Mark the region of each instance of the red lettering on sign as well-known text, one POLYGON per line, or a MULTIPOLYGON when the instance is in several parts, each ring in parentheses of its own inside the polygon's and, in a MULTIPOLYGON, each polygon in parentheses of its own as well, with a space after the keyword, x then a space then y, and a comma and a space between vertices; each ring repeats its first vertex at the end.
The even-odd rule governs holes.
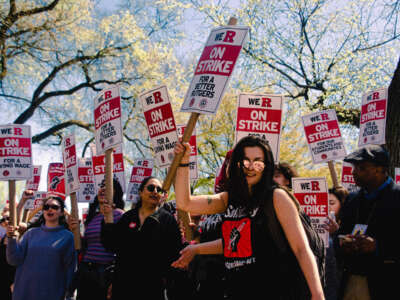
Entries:
POLYGON ((317 181, 311 181, 312 192, 313 191, 318 191, 320 190, 319 186, 319 182, 317 181))
POLYGON ((161 92, 159 91, 157 91, 153 93, 154 101, 155 99, 155 104, 157 104, 163 102, 163 99, 161 97, 161 92))
POLYGON ((234 41, 233 39, 236 34, 236 33, 237 32, 228 30, 226 33, 225 37, 223 41, 229 43, 233 43, 234 41))
POLYGON ((268 108, 272 107, 271 103, 271 99, 269 98, 264 98, 263 96, 262 101, 262 107, 268 107, 268 108))
POLYGON ((105 100, 106 100, 112 97, 112 91, 106 91, 104 94, 104 96, 105 100))

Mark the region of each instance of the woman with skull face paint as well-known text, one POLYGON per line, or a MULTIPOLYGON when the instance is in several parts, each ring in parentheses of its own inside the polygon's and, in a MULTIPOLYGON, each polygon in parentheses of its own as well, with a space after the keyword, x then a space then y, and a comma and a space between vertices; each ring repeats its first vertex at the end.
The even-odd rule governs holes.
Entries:
POLYGON ((181 251, 181 257, 173 263, 173 267, 186 267, 196 254, 224 254, 227 274, 227 286, 230 299, 243 299, 248 296, 275 299, 324 299, 323 291, 318 272, 316 261, 310 248, 299 215, 299 204, 284 190, 275 186, 273 182, 274 164, 272 152, 268 144, 260 138, 250 136, 241 139, 233 149, 228 170, 227 190, 214 195, 201 195, 191 196, 189 186, 189 171, 186 166, 189 161, 190 147, 187 143, 181 144, 177 143, 175 147, 175 154, 184 153, 179 169, 178 167, 175 183, 176 200, 178 208, 196 214, 207 214, 224 213, 222 227, 222 239, 194 245, 190 245, 181 251), (286 256, 281 256, 275 236, 283 236, 286 244, 291 247, 289 252, 286 256), (279 224, 274 227, 270 224, 279 224))
MULTIPOLYGON (((136 206, 125 213, 117 223, 103 223, 101 235, 103 246, 110 251, 116 253, 116 261, 114 274, 112 282, 112 300, 126 299, 133 289, 137 295, 145 295, 145 299, 163 300, 166 280, 173 270, 169 265, 179 256, 179 252, 182 248, 182 239, 178 224, 173 215, 160 206, 167 194, 162 189, 162 183, 155 177, 148 177, 143 180, 138 189, 140 198, 136 206)), ((112 208, 106 204, 103 211, 104 215, 112 213, 112 208)))
POLYGON ((7 259, 10 264, 17 267, 14 284, 13 295, 13 300, 19 300, 28 299, 32 300, 47 299, 64 299, 67 289, 71 282, 76 265, 76 258, 73 235, 67 228, 64 213, 64 201, 60 198, 51 196, 44 201, 42 210, 43 214, 40 218, 41 226, 32 228, 25 232, 21 239, 17 240, 15 236, 15 227, 9 225, 7 229, 8 244, 7 247, 7 259))

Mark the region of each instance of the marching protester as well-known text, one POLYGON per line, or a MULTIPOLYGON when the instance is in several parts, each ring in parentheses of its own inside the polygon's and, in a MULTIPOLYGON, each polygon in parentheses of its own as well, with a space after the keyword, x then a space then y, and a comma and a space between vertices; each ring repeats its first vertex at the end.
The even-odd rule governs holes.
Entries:
POLYGON ((43 214, 38 221, 41 227, 34 227, 25 232, 21 239, 17 240, 16 235, 16 228, 10 224, 7 229, 7 260, 10 265, 16 266, 16 270, 12 300, 59 299, 64 299, 67 289, 71 282, 76 265, 76 253, 74 247, 74 243, 73 234, 68 230, 64 214, 64 201, 58 197, 48 197, 43 204, 43 214))
POLYGON ((339 285, 341 277, 341 268, 338 264, 336 257, 335 248, 333 243, 337 235, 337 232, 339 228, 340 220, 339 216, 340 210, 345 200, 349 193, 344 187, 338 186, 339 187, 330 188, 328 191, 328 197, 330 213, 327 221, 324 225, 324 227, 329 233, 329 247, 326 248, 326 285, 324 290, 325 294, 326 300, 338 300, 338 293, 339 285))
POLYGON ((396 185, 388 174, 390 159, 388 152, 380 145, 369 145, 359 149, 345 157, 344 161, 353 164, 353 175, 356 185, 362 188, 357 192, 351 193, 346 200, 340 212, 339 246, 337 250, 338 259, 343 259, 343 272, 341 287, 341 293, 344 300, 353 299, 397 299, 400 295, 398 288, 398 281, 400 269, 400 240, 394 235, 392 230, 398 227, 398 218, 400 214, 400 187, 396 185))
POLYGON ((295 167, 286 162, 279 162, 275 167, 275 169, 273 177, 274 182, 282 186, 283 186, 287 187, 290 191, 292 188, 292 180, 290 180, 294 177, 299 177, 299 175, 295 167))
MULTIPOLYGON (((79 263, 77 272, 74 279, 74 285, 77 291, 77 300, 94 299, 103 300, 107 299, 107 295, 110 284, 110 277, 108 271, 110 272, 115 259, 115 253, 106 250, 101 242, 101 227, 104 217, 102 213, 106 201, 105 194, 105 187, 103 182, 100 188, 97 195, 94 200, 89 206, 88 214, 84 224, 85 226, 84 235, 82 239, 81 260, 79 263)), ((113 216, 114 222, 117 222, 123 214, 125 204, 123 198, 123 194, 122 187, 116 179, 113 179, 113 203, 115 207, 113 211, 113 216)), ((75 226, 79 226, 79 221, 70 216, 68 220, 71 231, 74 230, 75 226)))
MULTIPOLYGON (((182 248, 182 239, 179 227, 173 215, 159 205, 164 192, 160 181, 154 177, 146 177, 141 183, 138 189, 140 198, 135 208, 126 212, 117 223, 102 223, 101 239, 105 248, 116 253, 116 258, 114 274, 112 280, 112 300, 126 299, 128 294, 144 295, 148 299, 164 299, 165 281, 171 270, 170 264, 179 257, 179 252, 182 248)), ((104 216, 113 212, 111 206, 105 203, 103 212, 104 216)))
POLYGON ((265 298, 265 293, 272 299, 325 299, 316 261, 310 248, 299 215, 299 203, 284 190, 275 187, 273 182, 274 164, 273 155, 268 143, 260 138, 252 136, 248 136, 241 139, 234 147, 228 169, 227 191, 213 195, 202 195, 192 196, 189 187, 189 171, 187 167, 189 160, 190 147, 188 143, 177 143, 175 147, 175 155, 184 152, 181 164, 178 168, 175 183, 177 208, 197 214, 210 214, 223 213, 222 228, 222 239, 194 245, 190 245, 181 251, 181 257, 171 265, 175 267, 185 267, 193 258, 197 254, 224 254, 227 279, 227 293, 230 299, 242 299, 248 296, 249 291, 256 297, 265 298), (278 246, 283 241, 291 250, 282 256, 278 246))

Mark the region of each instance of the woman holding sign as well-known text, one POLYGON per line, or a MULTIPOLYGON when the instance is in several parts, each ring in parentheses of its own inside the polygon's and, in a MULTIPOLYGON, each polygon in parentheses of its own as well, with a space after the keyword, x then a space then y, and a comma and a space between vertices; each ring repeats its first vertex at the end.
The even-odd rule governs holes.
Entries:
POLYGON ((260 138, 249 136, 241 139, 236 145, 233 150, 228 169, 227 191, 212 195, 191 196, 189 185, 189 171, 188 167, 190 150, 189 144, 176 144, 175 153, 185 152, 177 172, 175 184, 176 201, 179 209, 198 214, 208 214, 223 213, 222 230, 222 239, 189 246, 182 250, 180 259, 172 264, 176 267, 185 267, 196 254, 224 254, 228 283, 228 291, 230 299, 243 299, 250 295, 260 295, 272 299, 324 299, 323 291, 316 262, 308 243, 306 234, 299 216, 299 205, 285 190, 275 187, 273 182, 274 164, 272 152, 268 144, 260 138), (289 251, 283 256, 278 246, 283 242, 291 247, 289 251))
POLYGON ((32 300, 47 299, 64 299, 67 289, 71 283, 76 263, 73 235, 67 228, 64 213, 64 201, 58 197, 48 197, 43 204, 43 214, 40 218, 41 226, 32 228, 25 233, 20 240, 16 240, 15 227, 9 225, 7 231, 8 240, 7 251, 7 261, 12 265, 17 266, 14 284, 13 295, 13 300, 21 300, 28 299, 32 300))
MULTIPOLYGON (((82 259, 79 264, 75 279, 75 283, 77 291, 77 300, 84 300, 89 299, 104 300, 107 298, 107 294, 110 283, 110 279, 107 272, 111 267, 115 259, 115 254, 106 250, 101 242, 101 225, 104 218, 101 212, 106 202, 104 181, 100 186, 98 193, 94 200, 89 206, 88 215, 84 223, 85 227, 84 235, 82 239, 83 248, 81 252, 82 259)), ((113 211, 113 219, 115 223, 120 219, 124 212, 125 203, 123 199, 123 191, 121 186, 117 180, 113 178, 113 204, 115 208, 113 211)), ((79 221, 70 216, 68 221, 71 231, 79 225, 79 221)))
MULTIPOLYGON (((165 279, 171 277, 172 269, 169 264, 179 257, 179 252, 182 248, 182 240, 180 230, 174 216, 159 206, 164 193, 161 183, 156 177, 146 177, 139 186, 139 200, 135 208, 126 212, 117 223, 103 223, 101 233, 103 245, 111 251, 116 253, 116 260, 115 271, 112 283, 112 300, 126 300, 128 295, 143 295, 142 298, 156 300, 164 300, 165 279)), ((105 205, 104 214, 112 213, 111 205, 105 205)))

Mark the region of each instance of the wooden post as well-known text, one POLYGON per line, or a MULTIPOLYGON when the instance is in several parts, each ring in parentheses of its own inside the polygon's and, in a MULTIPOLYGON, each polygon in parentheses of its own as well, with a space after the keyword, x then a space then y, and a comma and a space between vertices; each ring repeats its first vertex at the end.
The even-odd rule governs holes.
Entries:
MULTIPOLYGON (((183 157, 184 153, 180 153, 182 154, 175 155, 167 174, 163 184, 163 189, 168 192, 171 186, 171 185, 175 178, 177 169, 183 157)), ((192 112, 184 131, 184 133, 182 138, 182 142, 189 142, 191 136, 196 125, 196 123, 200 115, 199 113, 192 112)), ((177 211, 179 220, 183 223, 185 230, 185 236, 186 240, 191 241, 193 237, 193 233, 190 227, 189 228, 190 217, 188 213, 180 210, 177 211)), ((237 25, 237 18, 231 17, 227 25, 237 25)))
POLYGON ((17 226, 17 216, 15 199, 16 191, 16 185, 15 180, 10 180, 8 181, 9 185, 9 207, 10 215, 9 213, 10 219, 10 225, 15 226, 13 227, 17 226))
POLYGON ((328 165, 332 179, 333 183, 333 187, 336 188, 340 186, 340 183, 339 185, 337 174, 334 166, 334 162, 329 160, 328 165))
MULTIPOLYGON (((105 153, 105 191, 106 199, 109 205, 113 206, 113 149, 107 149, 105 153)), ((105 216, 105 221, 108 223, 113 223, 113 213, 109 214, 110 215, 105 216)))
MULTIPOLYGON (((78 203, 77 202, 76 192, 74 192, 70 194, 71 206, 71 213, 72 217, 76 220, 78 220, 78 224, 79 224, 78 203)), ((80 230, 79 225, 78 226, 78 227, 74 229, 73 233, 74 235, 74 241, 76 251, 81 249, 81 243, 80 230)))
POLYGON ((22 218, 22 222, 26 223, 28 219, 28 215, 29 211, 28 209, 24 209, 23 212, 22 218))
MULTIPOLYGON (((167 174, 163 184, 163 188, 166 192, 167 191, 169 190, 175 177, 177 168, 179 165, 181 161, 184 154, 185 153, 180 153, 182 154, 175 155, 167 174)), ((183 137, 182 138, 182 142, 189 142, 191 136, 195 127, 197 121, 200 115, 199 113, 191 113, 190 119, 189 120, 184 131, 183 137)))

